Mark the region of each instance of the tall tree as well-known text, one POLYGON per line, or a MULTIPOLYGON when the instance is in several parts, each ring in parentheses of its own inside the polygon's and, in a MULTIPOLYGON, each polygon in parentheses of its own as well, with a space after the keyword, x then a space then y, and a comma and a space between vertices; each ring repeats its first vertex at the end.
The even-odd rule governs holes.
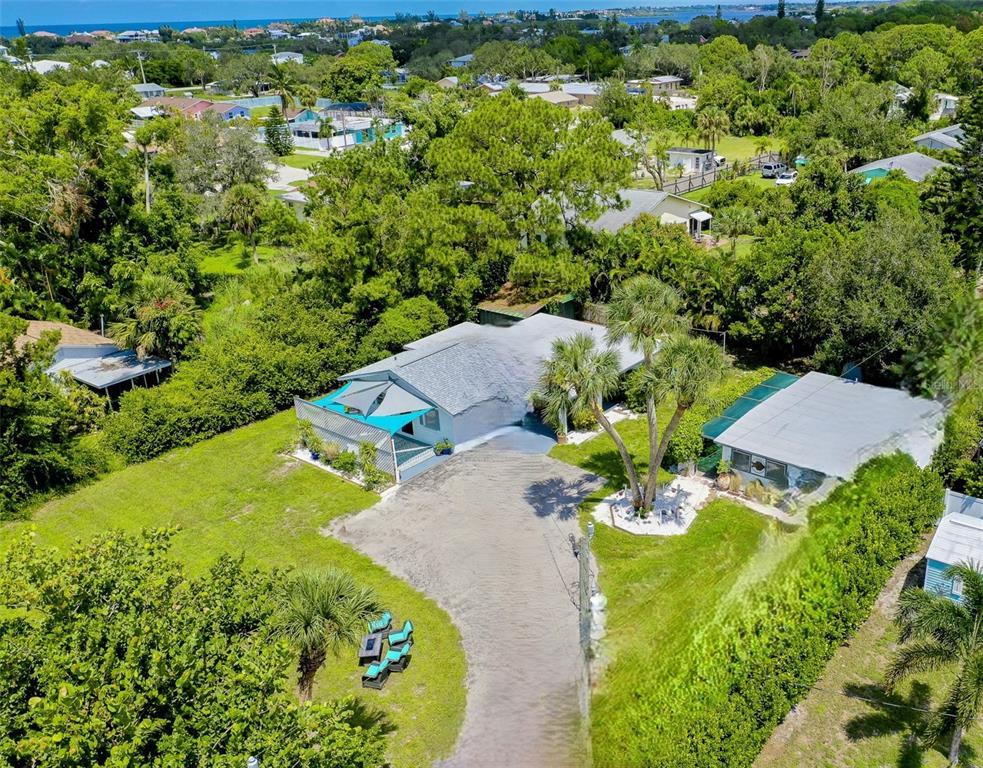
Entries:
POLYGON ((825 14, 825 0, 817 0, 816 2, 814 14, 817 26, 824 20, 825 14))
POLYGON ((717 142, 730 130, 730 120, 726 113, 718 107, 711 106, 703 109, 697 113, 697 128, 700 138, 708 144, 711 151, 715 156, 717 142))
POLYGON ((939 709, 928 725, 925 735, 927 743, 934 744, 947 732, 951 732, 948 758, 950 767, 959 764, 963 735, 978 719, 983 709, 983 610, 983 575, 972 565, 960 564, 945 569, 944 578, 963 582, 962 600, 958 603, 944 596, 919 588, 907 589, 900 595, 896 621, 900 629, 900 647, 888 670, 887 681, 890 688, 914 674, 937 670, 953 669, 955 676, 939 709))
POLYGON ((249 242, 253 262, 257 264, 257 252, 256 235, 262 222, 262 212, 265 201, 263 195, 255 186, 247 184, 240 184, 233 187, 226 192, 223 200, 222 211, 223 218, 231 228, 249 242))
POLYGON ((184 287, 170 276, 148 273, 141 278, 128 302, 128 317, 110 325, 110 335, 121 346, 135 349, 141 358, 150 355, 162 355, 171 359, 179 357, 186 346, 199 338, 201 331, 201 313, 184 287))
POLYGON ((379 611, 379 603, 371 588, 358 585, 350 574, 334 571, 318 573, 304 573, 290 579, 282 593, 279 620, 280 632, 298 649, 298 691, 302 701, 311 701, 315 676, 327 658, 329 652, 336 652, 347 645, 354 645, 364 630, 369 619, 379 611))
POLYGON ((298 84, 290 65, 286 64, 272 64, 268 73, 271 89, 279 95, 281 102, 281 107, 284 112, 289 108, 294 107, 294 98, 298 84))
POLYGON ((785 18, 786 14, 786 0, 778 0, 777 11, 777 18, 781 19, 785 18))
POLYGON ((283 113, 274 105, 264 123, 265 142, 270 151, 277 157, 284 157, 291 154, 293 150, 293 138, 288 124, 283 113))

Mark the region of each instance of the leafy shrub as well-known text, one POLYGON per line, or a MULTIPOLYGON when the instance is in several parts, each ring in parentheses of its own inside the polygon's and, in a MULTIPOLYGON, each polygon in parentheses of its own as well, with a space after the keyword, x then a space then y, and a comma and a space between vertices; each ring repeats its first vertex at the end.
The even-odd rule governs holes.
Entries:
POLYGON ((965 487, 965 478, 974 476, 974 459, 983 440, 983 407, 972 399, 968 399, 959 403, 946 418, 943 439, 933 459, 933 467, 943 478, 948 486, 956 490, 963 490, 976 496, 965 487))
POLYGON ((585 409, 574 414, 571 419, 571 424, 574 430, 579 431, 592 431, 598 429, 598 422, 595 414, 591 411, 585 409))
MULTIPOLYGON (((724 613, 708 620, 697 641, 681 655, 677 674, 655 680, 637 674, 639 690, 621 693, 633 706, 610 710, 595 728, 594 759, 598 768, 661 765, 703 768, 751 765, 771 731, 817 680, 833 652, 865 618, 898 561, 913 550, 941 512, 942 484, 935 472, 918 469, 910 457, 898 454, 870 461, 858 470, 854 481, 840 486, 827 500, 811 509, 809 531, 776 569, 732 602, 724 613)), ((613 665, 637 664, 636 658, 617 657, 613 665)))
POLYGON ((331 441, 323 443, 321 453, 322 461, 330 464, 334 462, 342 452, 341 446, 337 442, 331 441))
POLYGON ((354 474, 358 469, 358 456, 352 451, 345 451, 340 452, 331 463, 334 468, 345 474, 354 474))

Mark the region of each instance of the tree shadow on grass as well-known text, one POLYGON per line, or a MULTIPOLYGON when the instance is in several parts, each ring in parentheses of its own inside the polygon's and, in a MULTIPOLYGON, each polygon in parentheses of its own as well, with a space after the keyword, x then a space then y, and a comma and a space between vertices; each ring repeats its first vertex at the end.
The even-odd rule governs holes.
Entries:
POLYGON ((559 477, 554 477, 534 482, 524 491, 524 498, 540 518, 556 515, 561 521, 577 517, 579 506, 583 498, 595 491, 599 484, 595 478, 586 477, 573 481, 569 481, 559 477))
POLYGON ((918 740, 932 714, 922 711, 931 709, 931 688, 923 682, 915 681, 908 696, 904 696, 897 692, 888 692, 883 686, 871 684, 848 684, 844 686, 844 693, 851 697, 864 699, 866 703, 873 711, 852 718, 845 726, 847 737, 852 741, 895 735, 899 736, 900 740, 897 764, 899 768, 920 768, 923 764, 924 746, 918 740))
POLYGON ((366 729, 376 726, 383 735, 395 732, 398 728, 388 717, 387 713, 368 704, 361 698, 355 697, 350 703, 349 709, 352 713, 350 720, 352 725, 366 729))
MULTIPOLYGON (((612 449, 592 454, 584 461, 577 464, 588 471, 607 479, 613 485, 619 487, 627 485, 627 477, 624 465, 618 452, 612 446, 612 449)), ((641 478, 647 470, 647 463, 636 461, 636 468, 641 478)))

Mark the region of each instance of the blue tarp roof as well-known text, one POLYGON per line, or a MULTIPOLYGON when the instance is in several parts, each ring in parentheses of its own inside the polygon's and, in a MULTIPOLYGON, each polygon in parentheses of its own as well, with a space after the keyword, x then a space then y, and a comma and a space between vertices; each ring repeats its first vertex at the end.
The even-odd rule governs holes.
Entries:
POLYGON ((788 373, 778 372, 765 381, 751 389, 739 398, 718 417, 705 423, 702 430, 703 436, 709 439, 715 439, 740 418, 773 395, 797 381, 798 377, 788 373))
POLYGON ((311 401, 315 405, 319 406, 340 414, 348 418, 388 432, 393 434, 399 431, 403 426, 434 408, 427 408, 405 413, 378 417, 370 415, 366 417, 359 413, 348 411, 344 406, 334 401, 346 392, 353 382, 347 382, 344 386, 324 397, 311 401))

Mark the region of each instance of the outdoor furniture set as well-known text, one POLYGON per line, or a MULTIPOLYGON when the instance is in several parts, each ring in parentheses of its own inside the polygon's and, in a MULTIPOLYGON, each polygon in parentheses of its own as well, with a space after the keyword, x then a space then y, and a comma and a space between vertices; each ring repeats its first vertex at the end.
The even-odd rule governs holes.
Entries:
POLYGON ((392 615, 387 611, 379 618, 369 623, 369 633, 363 639, 358 652, 359 664, 370 664, 362 676, 362 685, 367 688, 382 689, 391 672, 403 672, 410 662, 412 647, 413 624, 409 619, 405 621, 401 630, 396 632, 392 631, 392 615), (388 641, 389 649, 383 653, 384 645, 388 641))

